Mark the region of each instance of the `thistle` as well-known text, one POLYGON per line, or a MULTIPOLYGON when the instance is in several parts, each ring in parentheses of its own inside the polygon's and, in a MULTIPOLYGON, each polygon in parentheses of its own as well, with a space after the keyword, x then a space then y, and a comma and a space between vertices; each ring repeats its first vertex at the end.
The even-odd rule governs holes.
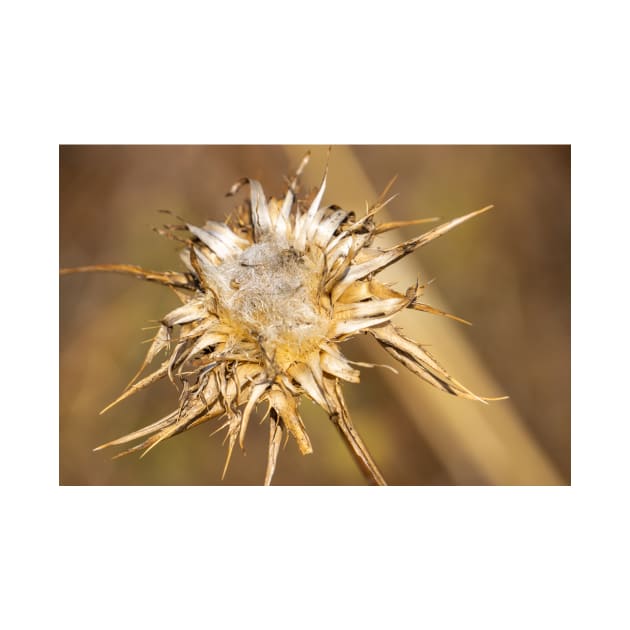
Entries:
POLYGON ((450 376, 422 346, 403 335, 390 321, 397 312, 408 308, 460 319, 422 303, 423 286, 418 282, 402 293, 375 279, 380 271, 464 222, 490 209, 491 205, 442 224, 417 237, 385 250, 374 244, 379 234, 406 225, 418 224, 435 219, 377 223, 374 217, 394 197, 386 198, 393 180, 362 218, 335 205, 322 206, 326 183, 326 172, 320 186, 306 199, 297 199, 299 177, 308 160, 308 153, 291 179, 283 199, 266 198, 260 182, 246 178, 236 183, 227 195, 235 195, 244 185, 249 187, 250 199, 236 209, 224 224, 208 220, 202 228, 184 222, 163 227, 159 232, 184 244, 180 253, 186 272, 154 272, 131 265, 100 265, 60 270, 62 274, 92 271, 119 272, 171 287, 182 304, 162 318, 141 367, 121 396, 100 413, 161 379, 167 378, 180 390, 178 408, 150 425, 99 446, 94 450, 140 442, 117 454, 115 458, 142 450, 144 455, 164 440, 209 420, 219 420, 217 431, 226 430, 227 456, 223 473, 224 477, 236 442, 243 448, 250 417, 257 405, 265 403, 270 440, 264 485, 270 485, 283 438, 291 436, 304 456, 314 451, 297 407, 303 395, 325 409, 370 483, 385 485, 384 478, 353 425, 342 393, 341 382, 359 383, 359 368, 375 365, 347 360, 339 348, 340 343, 358 334, 370 334, 394 359, 433 386, 452 395, 483 402, 491 399, 479 397, 450 376), (165 351, 166 357, 152 373, 141 378, 146 367, 165 351))

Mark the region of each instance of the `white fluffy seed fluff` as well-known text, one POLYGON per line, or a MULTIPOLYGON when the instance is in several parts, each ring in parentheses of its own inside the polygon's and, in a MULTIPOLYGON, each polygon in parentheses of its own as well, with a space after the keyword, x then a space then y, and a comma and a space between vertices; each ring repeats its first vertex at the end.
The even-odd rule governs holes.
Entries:
POLYGON ((321 309, 318 299, 317 292, 322 272, 321 265, 310 252, 299 252, 283 238, 271 238, 252 245, 238 256, 224 261, 217 269, 225 280, 223 292, 219 299, 219 308, 247 333, 259 344, 266 355, 278 362, 281 369, 288 369, 292 355, 302 355, 306 351, 319 346, 326 334, 328 321, 321 309))

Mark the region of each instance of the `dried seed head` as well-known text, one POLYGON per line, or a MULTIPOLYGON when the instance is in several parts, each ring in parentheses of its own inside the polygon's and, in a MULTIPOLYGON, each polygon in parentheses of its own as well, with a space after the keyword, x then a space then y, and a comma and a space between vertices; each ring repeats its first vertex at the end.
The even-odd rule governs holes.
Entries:
POLYGON ((297 407, 303 394, 324 408, 341 433, 370 482, 386 483, 352 424, 341 392, 340 381, 359 382, 360 372, 341 353, 338 343, 360 333, 370 333, 394 358, 430 384, 450 394, 485 402, 450 376, 425 349, 400 333, 390 321, 402 309, 409 308, 448 315, 421 303, 422 288, 418 283, 401 294, 375 279, 379 271, 490 207, 445 223, 395 247, 383 250, 373 244, 378 234, 402 226, 404 222, 376 224, 374 216, 389 201, 383 201, 387 190, 362 219, 334 205, 322 206, 326 176, 310 201, 296 200, 297 179, 308 158, 304 159, 282 200, 267 199, 259 182, 245 178, 233 186, 229 194, 236 194, 242 186, 249 185, 251 199, 235 211, 225 224, 209 220, 202 228, 187 224, 165 227, 163 232, 185 242, 181 255, 187 272, 151 272, 127 265, 111 265, 62 270, 64 274, 76 271, 111 271, 130 274, 169 286, 179 294, 182 305, 164 316, 140 370, 122 395, 107 408, 166 376, 181 389, 180 404, 176 410, 151 425, 103 445, 94 450, 144 439, 116 456, 139 451, 147 452, 161 441, 211 419, 223 419, 217 430, 226 429, 228 442, 226 469, 237 438, 242 448, 250 415, 258 403, 267 403, 270 432, 266 484, 270 484, 283 434, 291 435, 304 455, 313 451, 297 407), (137 380, 147 365, 166 349, 167 357, 152 374, 137 380))
POLYGON ((270 238, 262 242, 253 244, 239 255, 220 264, 217 270, 223 282, 218 303, 219 318, 229 324, 242 338, 258 343, 263 354, 272 357, 280 370, 286 370, 295 362, 303 359, 318 348, 325 338, 329 319, 321 305, 318 294, 319 285, 323 270, 323 258, 321 250, 313 248, 303 252, 296 251, 285 239, 270 238))

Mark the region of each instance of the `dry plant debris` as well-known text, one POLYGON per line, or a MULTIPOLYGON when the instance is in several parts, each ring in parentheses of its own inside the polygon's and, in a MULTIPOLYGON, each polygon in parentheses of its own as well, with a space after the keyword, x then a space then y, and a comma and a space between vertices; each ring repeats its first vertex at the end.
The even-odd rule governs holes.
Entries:
POLYGON ((266 198, 260 182, 246 178, 236 183, 227 194, 232 196, 247 184, 251 198, 235 209, 225 223, 209 221, 201 228, 184 222, 163 227, 160 232, 185 244, 180 253, 186 272, 154 272, 132 265, 98 265, 60 270, 62 274, 101 271, 128 274, 172 288, 182 304, 163 317, 138 373, 120 396, 100 413, 159 380, 168 377, 179 389, 179 405, 174 411, 145 427, 99 446, 95 450, 141 441, 117 454, 115 458, 142 450, 144 455, 164 440, 207 421, 218 419, 228 443, 224 477, 236 442, 243 447, 250 416, 257 405, 265 402, 269 433, 268 458, 264 484, 271 483, 283 437, 293 436, 302 455, 311 453, 313 449, 298 409, 301 396, 306 396, 326 410, 369 482, 385 486, 385 480, 352 423, 342 392, 341 381, 359 383, 359 368, 375 365, 347 360, 339 348, 340 343, 358 334, 369 334, 393 357, 426 382, 449 394, 483 402, 490 400, 476 395, 448 374, 425 348, 403 335, 390 321, 397 312, 408 308, 456 318, 421 302, 423 287, 418 282, 403 294, 376 279, 378 272, 468 220, 489 210, 492 205, 442 224, 417 237, 385 250, 374 244, 379 234, 406 225, 423 223, 434 219, 377 223, 374 217, 394 197, 386 198, 394 179, 362 218, 335 205, 321 205, 326 185, 326 172, 320 186, 304 199, 298 199, 298 179, 308 160, 308 153, 289 182, 283 199, 266 198), (146 367, 165 351, 167 356, 151 374, 140 378, 146 367))

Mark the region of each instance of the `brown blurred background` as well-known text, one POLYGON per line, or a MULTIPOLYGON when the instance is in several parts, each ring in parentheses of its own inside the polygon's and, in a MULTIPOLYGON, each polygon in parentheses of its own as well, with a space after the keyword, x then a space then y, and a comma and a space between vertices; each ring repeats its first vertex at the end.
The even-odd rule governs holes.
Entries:
MULTIPOLYGON (((325 203, 336 203, 361 214, 394 174, 399 174, 393 192, 400 194, 386 209, 388 219, 407 219, 436 216, 446 220, 493 203, 496 209, 456 229, 387 270, 403 291, 420 274, 423 281, 435 279, 425 293, 426 303, 448 309, 473 323, 472 328, 425 313, 408 312, 396 320, 412 338, 424 343, 453 376, 482 396, 509 395, 510 400, 483 405, 438 393, 402 368, 398 377, 381 368, 362 369, 362 383, 344 387, 353 419, 389 484, 570 484, 570 146, 339 146, 332 149, 325 203)), ((236 449, 224 483, 220 479, 226 453, 221 434, 208 437, 216 426, 208 423, 165 442, 141 459, 136 455, 112 461, 115 450, 93 453, 92 447, 159 419, 177 405, 177 393, 170 383, 161 383, 130 398, 101 417, 97 412, 119 395, 142 361, 151 331, 142 331, 178 303, 167 288, 112 274, 81 274, 60 278, 60 483, 64 485, 217 484, 261 484, 265 472, 267 427, 250 422, 245 454, 236 449)), ((103 263, 130 263, 157 270, 181 270, 176 245, 151 231, 169 219, 157 209, 170 209, 198 226, 208 218, 223 220, 236 202, 224 195, 232 183, 244 175, 260 180, 268 196, 284 194, 284 176, 292 173, 307 147, 314 153, 303 179, 303 192, 320 181, 326 158, 327 147, 265 146, 61 146, 60 151, 60 265, 64 267, 103 263)), ((363 484, 363 479, 324 412, 305 400, 300 405, 315 452, 303 458, 291 439, 281 452, 273 484, 363 484)), ((343 346, 350 359, 395 364, 371 339, 362 337, 343 346)), ((418 226, 394 232, 394 240, 401 241, 428 228, 418 226)))

